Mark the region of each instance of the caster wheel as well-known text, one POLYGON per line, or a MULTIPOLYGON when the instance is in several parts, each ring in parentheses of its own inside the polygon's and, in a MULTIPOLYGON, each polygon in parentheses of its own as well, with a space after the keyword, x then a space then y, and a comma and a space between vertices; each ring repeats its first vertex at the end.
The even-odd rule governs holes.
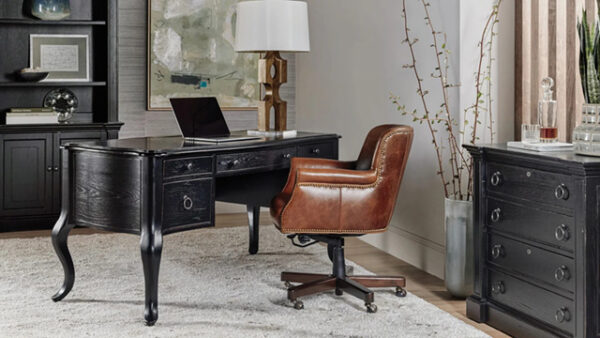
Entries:
POLYGON ((343 291, 339 289, 336 289, 335 291, 335 295, 340 296, 344 295, 343 294, 343 291))
POLYGON ((292 284, 288 281, 287 280, 284 284, 284 285, 288 290, 291 286, 292 288, 292 284))
POLYGON ((398 287, 396 289, 396 296, 399 297, 406 297, 407 293, 407 291, 405 289, 398 287))
POLYGON ((298 310, 300 310, 304 309, 304 306, 302 301, 295 301, 294 304, 294 308, 298 310))
POLYGON ((366 304, 367 312, 370 313, 376 313, 377 311, 377 307, 376 305, 371 303, 372 304, 366 304))

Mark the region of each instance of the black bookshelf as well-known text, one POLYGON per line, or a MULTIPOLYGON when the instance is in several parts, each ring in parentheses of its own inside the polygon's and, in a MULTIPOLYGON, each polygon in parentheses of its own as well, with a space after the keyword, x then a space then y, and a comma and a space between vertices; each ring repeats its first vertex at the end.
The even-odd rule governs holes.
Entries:
POLYGON ((0 0, 0 40, 2 44, 0 51, 0 157, 0 232, 25 230, 50 227, 56 222, 60 208, 60 198, 61 164, 59 147, 69 142, 93 141, 117 138, 122 124, 118 122, 117 41, 117 0, 71 0, 71 16, 63 21, 42 21, 28 15, 27 0, 0 0), (18 82, 14 75, 16 71, 29 66, 29 38, 31 34, 84 34, 89 36, 90 63, 90 82, 18 82), (65 124, 5 125, 3 113, 11 108, 28 107, 41 107, 46 93, 57 88, 66 88, 74 92, 79 101, 78 111, 70 122, 65 124))
POLYGON ((0 113, 14 107, 24 107, 41 106, 46 93, 55 88, 66 88, 74 91, 85 109, 80 111, 92 112, 90 122, 105 123, 118 121, 117 92, 117 0, 71 0, 71 14, 69 18, 59 21, 44 21, 28 16, 27 0, 0 1, 0 41, 4 42, 0 53, 0 113), (23 68, 29 67, 29 38, 30 34, 81 34, 89 36, 90 63, 90 82, 41 82, 37 83, 19 82, 13 74, 23 68), (90 100, 87 103, 81 101, 90 100))

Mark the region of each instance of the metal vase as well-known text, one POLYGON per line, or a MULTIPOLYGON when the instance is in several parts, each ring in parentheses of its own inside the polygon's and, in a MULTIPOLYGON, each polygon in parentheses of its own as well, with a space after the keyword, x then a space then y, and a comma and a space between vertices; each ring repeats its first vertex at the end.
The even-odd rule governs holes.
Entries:
POLYGON ((474 278, 474 256, 473 233, 473 203, 470 201, 464 201, 445 198, 445 205, 446 254, 445 275, 445 284, 448 291, 455 297, 465 298, 472 294, 474 278))

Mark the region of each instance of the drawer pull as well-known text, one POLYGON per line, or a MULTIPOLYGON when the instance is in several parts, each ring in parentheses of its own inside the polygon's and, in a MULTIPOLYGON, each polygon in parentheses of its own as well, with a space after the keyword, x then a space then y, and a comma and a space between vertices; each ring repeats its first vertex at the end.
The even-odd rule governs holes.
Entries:
POLYGON ((185 195, 183 197, 183 208, 186 210, 191 210, 193 207, 193 201, 189 196, 185 195))
POLYGON ((289 153, 285 153, 287 154, 283 154, 282 157, 285 159, 289 159, 291 158, 291 154, 289 153))
POLYGON ((560 200, 567 200, 569 197, 569 192, 567 188, 564 184, 560 184, 560 185, 556 187, 555 192, 555 197, 560 200))
POLYGON ((498 172, 493 173, 490 180, 491 185, 496 187, 502 184, 502 176, 501 172, 497 171, 498 172))
POLYGON ((502 245, 497 244, 492 247, 491 254, 494 259, 497 259, 504 256, 505 255, 504 248, 502 245))
POLYGON ((59 167, 57 166, 56 165, 53 169, 53 171, 58 172, 59 171, 59 167))
POLYGON ((569 322, 571 319, 570 311, 566 308, 568 307, 563 307, 556 311, 555 316, 555 320, 560 323, 567 322, 569 322))
POLYGON ((496 223, 500 220, 501 216, 501 209, 499 208, 497 208, 492 211, 490 218, 492 222, 496 223))
POLYGON ((318 154, 320 153, 320 149, 318 148, 313 148, 311 151, 312 154, 318 154))
POLYGON ((555 271, 554 274, 555 279, 560 282, 561 281, 567 281, 570 279, 570 275, 569 271, 567 267, 563 265, 563 266, 558 267, 555 271))
POLYGON ((52 172, 53 170, 52 166, 48 166, 46 169, 48 172, 52 172))
POLYGON ((500 281, 493 284, 491 289, 492 293, 497 294, 504 294, 505 292, 505 284, 501 281, 500 281))
POLYGON ((228 168, 231 168, 240 164, 240 162, 237 158, 236 160, 231 161, 224 161, 220 162, 220 165, 225 166, 228 168))
POLYGON ((193 164, 194 163, 190 162, 186 165, 187 170, 190 171, 193 169, 193 164))
POLYGON ((567 241, 570 237, 570 233, 569 235, 568 227, 564 224, 562 224, 558 226, 555 231, 555 236, 556 240, 561 241, 567 241))

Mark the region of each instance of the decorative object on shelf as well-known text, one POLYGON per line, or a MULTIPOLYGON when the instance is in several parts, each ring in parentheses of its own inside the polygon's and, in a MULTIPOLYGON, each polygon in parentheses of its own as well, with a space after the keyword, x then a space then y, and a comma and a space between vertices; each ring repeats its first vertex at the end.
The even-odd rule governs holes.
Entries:
POLYGON ((413 73, 417 86, 416 90, 422 109, 407 109, 402 98, 392 95, 391 99, 401 114, 410 117, 412 121, 425 125, 429 131, 437 161, 436 171, 440 178, 444 195, 447 200, 457 200, 457 203, 445 202, 445 216, 447 227, 447 243, 446 266, 455 267, 451 269, 446 269, 445 281, 448 292, 457 297, 463 297, 472 292, 473 269, 472 248, 454 249, 459 248, 473 230, 473 220, 464 216, 467 208, 461 203, 472 204, 474 182, 473 171, 473 160, 461 146, 461 142, 474 144, 479 142, 481 137, 486 137, 485 142, 494 143, 494 125, 492 79, 494 75, 493 68, 493 51, 497 34, 496 30, 502 0, 496 0, 491 4, 491 8, 477 44, 477 51, 475 68, 474 103, 459 112, 454 110, 455 104, 450 101, 450 91, 459 86, 449 81, 451 58, 444 32, 435 25, 431 13, 430 5, 427 0, 417 0, 425 15, 424 27, 431 35, 430 41, 422 46, 432 51, 432 57, 419 59, 419 63, 434 59, 434 64, 417 67, 417 50, 419 43, 409 25, 409 19, 422 16, 408 14, 406 0, 402 0, 402 13, 404 37, 403 43, 407 45, 411 57, 410 62, 402 67, 413 73), (438 83, 439 87, 435 88, 441 99, 436 102, 430 92, 434 90, 429 83, 438 83), (426 80, 421 71, 424 66, 431 66, 430 79, 426 80), (464 120, 456 121, 456 116, 464 116, 464 120), (454 262, 465 262, 457 266, 454 262))
POLYGON ((287 81, 287 61, 281 57, 280 52, 310 52, 310 46, 308 16, 308 10, 306 2, 285 0, 262 0, 241 2, 237 6, 237 17, 235 50, 238 52, 265 53, 259 61, 258 78, 265 88, 265 96, 258 106, 258 132, 270 132, 270 113, 274 112, 274 123, 276 132, 284 132, 287 128, 287 103, 279 97, 280 86, 287 81))
POLYGON ((21 81, 28 82, 39 82, 44 80, 48 77, 49 73, 38 68, 25 68, 15 72, 16 78, 21 81))
POLYGON ((89 51, 89 35, 80 35, 30 34, 30 68, 39 69, 49 72, 48 77, 43 82, 86 82, 90 81, 90 77, 89 62, 90 58, 89 51))
POLYGON ((554 81, 551 77, 547 77, 542 80, 541 85, 543 92, 543 98, 538 103, 538 117, 540 129, 540 142, 547 143, 558 142, 557 112, 557 106, 556 102, 553 98, 553 91, 554 81))
POLYGON ((70 0, 31 0, 31 14, 36 17, 42 20, 50 20, 55 21, 64 19, 70 16, 71 12, 70 5, 70 0))
POLYGON ((234 53, 235 6, 239 0, 193 1, 149 0, 148 49, 148 110, 171 110, 169 99, 173 97, 217 97, 220 105, 225 110, 255 110, 262 94, 257 78, 257 65, 258 55, 250 54, 246 55, 234 53))
POLYGON ((599 120, 600 114, 600 74, 596 61, 600 55, 600 42, 597 37, 598 31, 598 25, 596 22, 592 28, 588 23, 585 9, 581 20, 578 24, 578 29, 581 47, 580 52, 580 71, 582 87, 586 103, 582 105, 582 122, 573 131, 573 141, 576 154, 591 156, 600 156, 600 124, 599 120))
POLYGON ((55 124, 59 122, 58 117, 58 113, 52 108, 14 108, 6 113, 6 125, 33 124, 55 124))
POLYGON ((78 99, 75 94, 71 90, 63 88, 53 90, 46 94, 44 98, 44 107, 51 107, 55 109, 58 114, 58 118, 59 122, 66 122, 72 118, 73 114, 77 111, 78 103, 78 99))

